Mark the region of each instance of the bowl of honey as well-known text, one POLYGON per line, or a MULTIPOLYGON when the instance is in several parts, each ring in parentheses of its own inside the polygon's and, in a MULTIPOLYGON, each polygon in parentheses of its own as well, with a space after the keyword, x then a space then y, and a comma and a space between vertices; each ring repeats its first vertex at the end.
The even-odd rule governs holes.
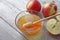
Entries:
MULTIPOLYGON (((29 24, 25 26, 25 24, 32 22, 33 22, 37 21, 41 19, 40 16, 32 14, 27 11, 22 11, 16 16, 15 21, 15 23, 18 29, 24 34, 25 34, 25 37, 26 35, 29 40, 34 40, 32 39, 36 40, 40 38, 43 33, 42 34, 43 30, 42 32, 43 25, 43 22, 38 22, 34 24, 29 24)), ((38 11, 37 13, 39 13, 38 11)))

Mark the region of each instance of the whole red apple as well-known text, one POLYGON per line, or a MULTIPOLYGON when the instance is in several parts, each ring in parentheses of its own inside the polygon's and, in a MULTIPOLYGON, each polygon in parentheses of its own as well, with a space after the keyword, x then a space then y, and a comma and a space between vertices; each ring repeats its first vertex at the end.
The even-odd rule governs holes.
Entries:
POLYGON ((56 14, 57 10, 57 7, 55 3, 53 2, 49 2, 51 3, 47 3, 43 6, 42 11, 43 15, 46 17, 56 14))
POLYGON ((30 0, 27 4, 26 9, 27 7, 27 10, 31 13, 36 14, 37 11, 38 13, 41 9, 41 5, 38 0, 30 0))

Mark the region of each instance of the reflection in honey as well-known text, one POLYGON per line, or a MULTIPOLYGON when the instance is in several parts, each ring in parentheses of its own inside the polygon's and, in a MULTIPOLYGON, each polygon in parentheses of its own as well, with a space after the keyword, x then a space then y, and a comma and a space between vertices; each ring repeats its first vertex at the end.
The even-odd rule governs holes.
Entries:
POLYGON ((41 19, 39 17, 35 15, 30 14, 28 15, 22 16, 18 21, 17 23, 18 27, 23 33, 28 34, 25 36, 27 36, 29 40, 36 40, 40 38, 43 33, 42 26, 42 22, 40 22, 33 24, 28 25, 23 27, 24 24, 29 22, 33 22, 41 19))

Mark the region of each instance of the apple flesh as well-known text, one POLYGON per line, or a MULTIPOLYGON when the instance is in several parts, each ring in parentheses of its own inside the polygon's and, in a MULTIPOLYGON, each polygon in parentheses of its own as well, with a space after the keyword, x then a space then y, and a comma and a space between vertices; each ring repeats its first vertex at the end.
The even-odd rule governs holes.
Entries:
POLYGON ((51 19, 47 21, 46 28, 51 34, 56 35, 60 34, 60 22, 55 19, 51 19))
POLYGON ((60 15, 56 16, 56 18, 59 22, 60 20, 60 15))
POLYGON ((57 22, 54 29, 56 31, 53 31, 57 34, 60 34, 60 22, 57 22))
POLYGON ((41 4, 37 1, 39 0, 30 0, 27 5, 26 7, 29 12, 35 14, 41 10, 41 4))
POLYGON ((48 3, 47 3, 43 6, 42 11, 43 15, 46 17, 56 14, 57 10, 57 8, 56 4, 55 4, 52 2, 48 3))
POLYGON ((57 21, 55 19, 51 19, 47 21, 46 28, 51 34, 57 34, 53 32, 54 30, 53 31, 54 25, 55 25, 57 21))

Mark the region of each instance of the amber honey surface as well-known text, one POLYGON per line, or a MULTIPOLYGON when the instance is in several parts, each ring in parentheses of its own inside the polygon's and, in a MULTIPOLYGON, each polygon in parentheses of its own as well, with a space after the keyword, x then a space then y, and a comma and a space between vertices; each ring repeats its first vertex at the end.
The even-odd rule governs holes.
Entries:
POLYGON ((20 30, 25 34, 28 34, 26 35, 29 40, 39 40, 40 39, 41 40, 41 38, 43 35, 43 33, 42 22, 34 23, 36 24, 30 24, 26 26, 23 26, 25 23, 32 22, 39 20, 40 20, 40 17, 36 16, 37 15, 35 15, 29 14, 25 15, 18 19, 17 25, 20 30))
POLYGON ((38 17, 38 16, 30 14, 31 15, 26 14, 28 15, 23 16, 18 20, 17 24, 19 29, 25 33, 31 35, 32 35, 36 34, 42 27, 42 22, 40 22, 33 24, 28 25, 23 27, 24 24, 29 22, 33 22, 41 19, 38 17))

